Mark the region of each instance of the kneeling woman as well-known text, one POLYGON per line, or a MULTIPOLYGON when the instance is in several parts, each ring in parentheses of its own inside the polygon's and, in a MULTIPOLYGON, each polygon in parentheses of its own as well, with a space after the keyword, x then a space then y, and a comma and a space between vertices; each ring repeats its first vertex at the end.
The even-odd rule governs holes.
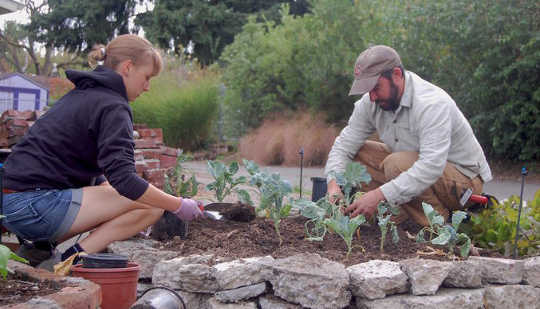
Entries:
MULTIPOLYGON (((164 210, 174 212, 180 219, 191 220, 202 215, 196 201, 173 196, 165 193, 138 176, 135 169, 132 113, 129 104, 145 91, 149 90, 150 79, 161 72, 162 60, 159 54, 147 40, 134 35, 122 35, 111 41, 106 47, 98 46, 89 55, 90 60, 104 62, 92 72, 66 71, 67 77, 75 84, 75 88, 55 103, 49 111, 36 121, 25 136, 15 147, 5 163, 3 209, 2 225, 18 236, 35 243, 60 243, 78 234, 93 230, 87 237, 66 250, 61 256, 62 261, 77 252, 95 253, 101 251, 114 241, 129 238, 156 222, 162 215, 164 210)), ((29 257, 35 266, 42 258, 32 258, 32 254, 19 253, 24 256, 29 257)))

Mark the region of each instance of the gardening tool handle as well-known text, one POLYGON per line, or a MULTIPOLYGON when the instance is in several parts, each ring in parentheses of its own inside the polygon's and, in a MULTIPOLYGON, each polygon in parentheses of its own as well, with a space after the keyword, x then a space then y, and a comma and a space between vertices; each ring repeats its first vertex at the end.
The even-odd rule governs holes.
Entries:
POLYGON ((481 195, 472 194, 469 200, 473 202, 478 203, 484 205, 486 205, 488 202, 488 197, 481 195))

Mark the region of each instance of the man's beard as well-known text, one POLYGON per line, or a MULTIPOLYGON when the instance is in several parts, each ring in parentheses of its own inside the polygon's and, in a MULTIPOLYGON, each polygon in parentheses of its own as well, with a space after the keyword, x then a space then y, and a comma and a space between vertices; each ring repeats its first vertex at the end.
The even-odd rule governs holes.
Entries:
POLYGON ((400 97, 399 99, 398 96, 398 89, 396 85, 394 84, 392 80, 390 80, 390 96, 388 99, 384 100, 376 100, 377 105, 381 107, 381 109, 385 110, 386 111, 395 111, 399 106, 400 97))

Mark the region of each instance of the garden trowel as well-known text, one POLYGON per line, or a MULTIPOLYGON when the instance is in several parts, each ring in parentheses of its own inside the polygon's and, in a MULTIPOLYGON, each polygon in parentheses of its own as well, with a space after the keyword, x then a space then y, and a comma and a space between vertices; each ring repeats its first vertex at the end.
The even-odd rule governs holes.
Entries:
POLYGON ((202 212, 204 217, 213 220, 222 220, 223 216, 217 211, 204 210, 206 209, 204 208, 214 203, 210 203, 204 204, 201 202, 199 202, 199 207, 202 212))

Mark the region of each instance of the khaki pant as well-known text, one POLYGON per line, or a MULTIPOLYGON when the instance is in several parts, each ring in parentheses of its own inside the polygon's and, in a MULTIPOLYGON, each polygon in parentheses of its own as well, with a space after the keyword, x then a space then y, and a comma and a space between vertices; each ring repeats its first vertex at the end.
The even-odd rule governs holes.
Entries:
MULTIPOLYGON (((459 201, 464 192, 469 188, 473 191, 473 194, 482 194, 483 182, 479 176, 471 179, 457 170, 454 164, 448 162, 442 175, 434 184, 408 203, 401 205, 400 214, 394 218, 394 222, 400 223, 409 218, 424 226, 430 225, 429 224, 421 206, 422 201, 431 204, 447 221, 451 211, 463 209, 459 201)), ((366 141, 355 157, 354 161, 358 161, 366 166, 372 178, 370 184, 362 187, 362 191, 368 191, 374 189, 395 178, 400 174, 410 168, 418 159, 418 152, 402 152, 390 153, 386 145, 380 142, 366 141)), ((464 207, 468 207, 473 204, 469 202, 464 207)))

